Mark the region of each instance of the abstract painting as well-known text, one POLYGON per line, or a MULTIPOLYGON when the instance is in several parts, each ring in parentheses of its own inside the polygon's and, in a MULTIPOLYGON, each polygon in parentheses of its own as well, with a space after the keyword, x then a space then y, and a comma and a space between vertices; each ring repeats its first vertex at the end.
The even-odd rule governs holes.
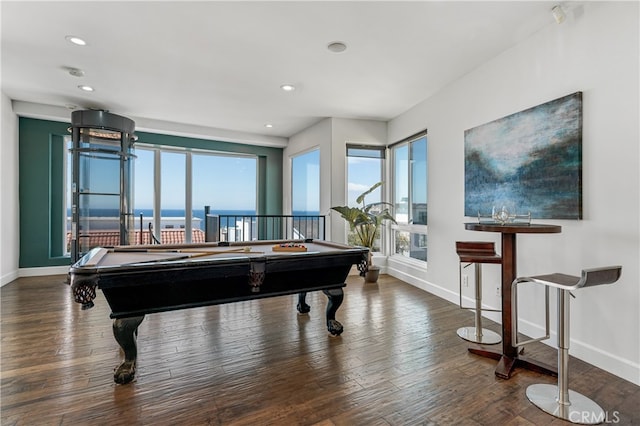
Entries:
POLYGON ((582 219, 582 92, 577 92, 464 131, 465 147, 465 216, 491 215, 493 205, 499 208, 504 206, 512 213, 520 215, 530 213, 532 218, 551 219, 582 219))

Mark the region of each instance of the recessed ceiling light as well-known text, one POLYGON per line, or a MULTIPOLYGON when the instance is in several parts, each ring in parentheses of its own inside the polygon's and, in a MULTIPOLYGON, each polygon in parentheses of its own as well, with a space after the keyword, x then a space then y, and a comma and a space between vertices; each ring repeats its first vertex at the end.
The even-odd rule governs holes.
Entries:
POLYGON ((327 47, 328 50, 333 53, 341 53, 345 51, 347 47, 345 43, 339 41, 335 41, 328 44, 327 47))
POLYGON ((72 43, 80 46, 84 46, 87 44, 85 40, 79 37, 71 35, 69 35, 65 37, 66 40, 72 43))
POLYGON ((266 128, 273 128, 273 125, 269 123, 268 123, 263 126, 266 128))
POLYGON ((94 90, 95 89, 91 86, 85 85, 79 85, 78 88, 84 91, 89 92, 93 92, 94 90))
POLYGON ((284 91, 290 92, 295 90, 295 86, 294 86, 290 84, 284 84, 279 87, 284 91))

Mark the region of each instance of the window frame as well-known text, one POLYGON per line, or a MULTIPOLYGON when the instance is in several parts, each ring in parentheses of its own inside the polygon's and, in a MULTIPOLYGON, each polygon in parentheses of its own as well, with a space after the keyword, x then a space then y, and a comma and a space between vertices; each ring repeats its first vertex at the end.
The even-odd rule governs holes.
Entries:
MULTIPOLYGON (((410 256, 406 256, 396 252, 396 238, 398 232, 408 232, 411 240, 411 237, 416 234, 423 234, 428 241, 428 218, 425 224, 413 224, 413 208, 412 204, 413 188, 413 174, 411 144, 421 139, 425 139, 427 153, 428 150, 427 130, 426 129, 399 141, 389 145, 390 155, 390 186, 391 198, 395 210, 396 194, 396 159, 397 149, 406 146, 408 149, 408 158, 407 179, 408 185, 406 189, 408 195, 407 206, 407 223, 399 222, 391 225, 389 237, 390 243, 390 256, 403 262, 416 263, 422 265, 428 263, 428 256, 424 261, 410 256)), ((427 185, 428 183, 428 154, 427 154, 426 163, 427 185)), ((428 195, 427 197, 427 210, 428 208, 428 195)), ((428 242, 424 248, 428 247, 428 242)))
MULTIPOLYGON (((357 207, 350 204, 349 191, 350 174, 349 165, 349 158, 368 158, 380 160, 379 169, 379 179, 371 184, 373 185, 379 181, 385 181, 386 162, 387 152, 387 146, 361 144, 347 143, 345 151, 346 180, 345 191, 345 196, 346 204, 352 207, 357 207), (367 155, 362 152, 358 153, 352 151, 369 151, 372 155, 367 155)), ((379 250, 373 253, 387 253, 387 247, 386 242, 389 240, 387 236, 387 227, 384 226, 380 228, 379 250)), ((386 185, 384 184, 379 188, 380 194, 380 202, 386 202, 386 185)), ((345 231, 346 241, 349 241, 349 229, 345 224, 345 231)))
MULTIPOLYGON (((163 153, 185 153, 185 203, 184 207, 185 211, 185 243, 192 243, 193 193, 193 155, 200 155, 220 157, 237 157, 254 159, 256 168, 255 197, 254 203, 257 214, 259 195, 259 185, 258 181, 259 169, 259 159, 257 155, 249 154, 221 152, 222 151, 178 147, 145 143, 140 143, 135 146, 136 149, 151 151, 154 153, 154 163, 153 180, 154 194, 162 194, 162 163, 161 158, 163 153)), ((154 229, 161 230, 161 223, 162 215, 155 212, 162 212, 161 197, 153 196, 153 204, 154 229)))
MULTIPOLYGON (((157 194, 162 194, 161 169, 161 157, 163 153, 180 153, 185 154, 185 201, 184 205, 185 215, 185 243, 192 242, 193 188, 193 155, 200 155, 220 157, 247 158, 255 160, 256 173, 255 194, 255 208, 258 213, 260 187, 259 186, 259 156, 254 154, 232 153, 222 151, 191 148, 176 147, 168 145, 161 145, 150 143, 136 143, 133 149, 147 151, 152 153, 154 164, 152 172, 153 181, 151 186, 153 190, 152 214, 154 218, 153 230, 161 230, 162 211, 161 198, 157 194)), ((70 196, 70 181, 67 175, 67 170, 71 163, 65 151, 64 161, 64 170, 63 183, 65 199, 62 205, 64 211, 62 229, 67 230, 70 220, 67 214, 68 208, 67 204, 70 196)), ((71 135, 64 138, 63 148, 67 152, 71 135)), ((63 239, 63 255, 68 257, 71 253, 66 250, 66 243, 63 239)), ((133 201, 134 209, 141 209, 135 205, 135 191, 133 201)), ((135 163, 133 175, 135 181, 135 163)))
MULTIPOLYGON (((289 156, 290 178, 290 194, 289 210, 292 215, 300 212, 299 210, 295 210, 294 206, 295 202, 294 186, 294 159, 313 153, 317 153, 318 157, 318 172, 317 181, 318 179, 317 198, 318 210, 315 214, 320 214, 320 209, 321 199, 320 195, 322 184, 322 152, 319 146, 316 146, 309 149, 295 153, 289 156)), ((305 210, 307 214, 315 211, 305 210)))

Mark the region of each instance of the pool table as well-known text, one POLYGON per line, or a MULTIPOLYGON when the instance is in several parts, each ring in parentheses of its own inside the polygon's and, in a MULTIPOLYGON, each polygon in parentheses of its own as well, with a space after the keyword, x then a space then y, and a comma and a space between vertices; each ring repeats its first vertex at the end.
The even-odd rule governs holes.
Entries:
POLYGON ((97 287, 102 291, 112 311, 114 337, 124 351, 124 360, 114 373, 116 383, 124 384, 134 380, 137 355, 136 340, 138 328, 146 314, 299 293, 297 308, 300 313, 308 313, 310 308, 305 301, 306 292, 322 290, 328 298, 326 313, 327 327, 331 335, 339 336, 344 328, 334 317, 343 300, 343 288, 352 265, 366 262, 368 249, 317 240, 272 240, 265 241, 168 245, 149 245, 123 246, 93 249, 70 268, 70 283, 75 301, 82 304, 83 310, 92 307, 97 287))

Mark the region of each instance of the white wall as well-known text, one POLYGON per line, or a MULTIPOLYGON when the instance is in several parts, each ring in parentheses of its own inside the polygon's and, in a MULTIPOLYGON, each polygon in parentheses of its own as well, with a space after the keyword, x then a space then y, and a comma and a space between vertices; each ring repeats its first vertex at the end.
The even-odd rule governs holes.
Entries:
POLYGON ((11 101, 4 93, 0 93, 0 173, 1 177, 0 184, 0 286, 7 284, 18 277, 19 259, 19 219, 18 180, 18 118, 12 109, 11 101))
MULTIPOLYGON (((577 91, 583 91, 583 221, 548 220, 536 222, 562 225, 562 234, 518 236, 518 276, 562 271, 576 276, 582 268, 620 264, 624 267, 621 280, 613 285, 579 290, 571 301, 571 354, 636 384, 640 384, 640 353, 639 194, 639 3, 586 3, 568 12, 567 21, 561 25, 550 22, 549 26, 480 67, 389 123, 389 142, 396 141, 427 127, 429 148, 429 248, 428 271, 405 267, 390 259, 390 273, 457 303, 457 276, 458 260, 453 246, 456 240, 494 240, 500 247, 499 234, 464 231, 463 222, 474 220, 464 217, 464 130, 577 91)), ((541 335, 542 318, 542 289, 529 289, 520 294, 527 303, 520 305, 521 330, 530 335, 541 335)), ((499 269, 486 266, 484 302, 494 308, 500 305, 494 287, 499 281, 499 269)), ((552 310, 552 329, 555 333, 555 297, 551 296, 552 310)), ((549 344, 556 345, 554 335, 549 344)))
POLYGON ((336 212, 330 211, 332 206, 346 205, 347 187, 346 147, 347 143, 374 145, 385 145, 387 134, 387 126, 385 122, 366 120, 327 118, 291 137, 283 155, 283 213, 288 214, 291 210, 291 158, 316 148, 320 149, 320 215, 327 215, 326 232, 326 239, 338 242, 346 242, 346 224, 336 212))

